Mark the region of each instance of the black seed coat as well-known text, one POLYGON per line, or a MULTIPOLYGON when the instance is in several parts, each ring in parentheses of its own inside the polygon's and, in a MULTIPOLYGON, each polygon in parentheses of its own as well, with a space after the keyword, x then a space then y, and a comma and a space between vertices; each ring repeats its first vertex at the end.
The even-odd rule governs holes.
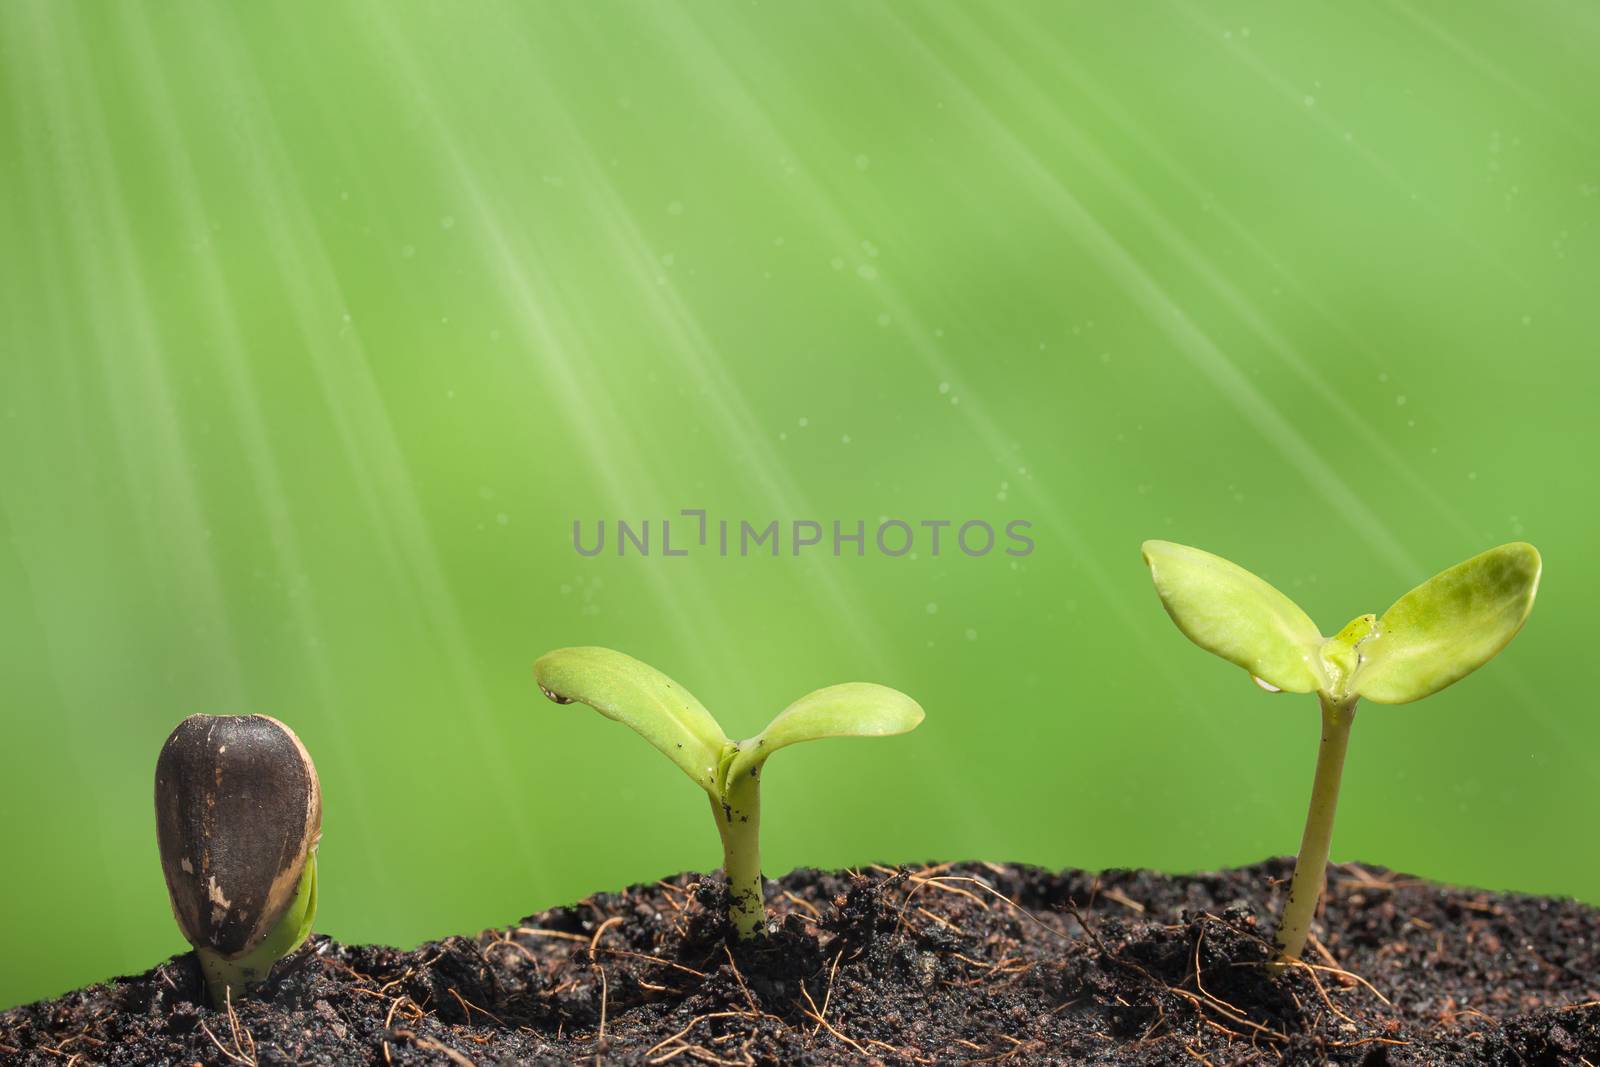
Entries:
POLYGON ((255 946, 277 924, 293 898, 308 855, 320 834, 320 792, 314 767, 297 737, 284 724, 265 716, 194 716, 182 721, 165 742, 156 765, 155 795, 158 844, 175 917, 186 938, 194 945, 212 948, 227 957, 237 957, 255 946))

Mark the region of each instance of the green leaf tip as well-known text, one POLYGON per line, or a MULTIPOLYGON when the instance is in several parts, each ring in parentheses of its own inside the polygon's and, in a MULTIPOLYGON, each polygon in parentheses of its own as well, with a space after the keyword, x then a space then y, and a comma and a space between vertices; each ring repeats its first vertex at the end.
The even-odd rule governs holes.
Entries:
POLYGON ((1321 688, 1324 683, 1317 656, 1324 639, 1313 621, 1293 601, 1264 580, 1224 558, 1196 548, 1159 540, 1145 541, 1141 552, 1165 609, 1183 634, 1202 648, 1241 667, 1275 691, 1308 692, 1321 688))
POLYGON ((889 687, 872 683, 852 682, 825 687, 801 697, 777 715, 759 735, 740 743, 738 756, 730 769, 730 776, 734 777, 749 768, 759 766, 772 752, 799 742, 834 737, 872 737, 897 735, 911 731, 923 721, 926 713, 917 702, 905 694, 889 687))
POLYGON ((1376 703, 1401 704, 1424 698, 1458 681, 1498 654, 1520 630, 1533 606, 1542 570, 1541 556, 1531 543, 1515 542, 1486 551, 1435 575, 1401 597, 1378 620, 1375 635, 1360 645, 1361 664, 1352 684, 1353 693, 1376 703))
POLYGON ((1489 550, 1444 571, 1408 592, 1381 616, 1360 615, 1332 637, 1324 639, 1311 619, 1289 598, 1263 580, 1226 559, 1192 547, 1152 539, 1141 550, 1164 606, 1181 631, 1199 646, 1249 671, 1264 688, 1297 692, 1318 691, 1339 701, 1361 698, 1388 704, 1407 703, 1435 693, 1477 669, 1504 648, 1524 624, 1535 598, 1542 564, 1536 548, 1520 541, 1489 550))
POLYGON ((701 787, 714 794, 717 788, 717 771, 730 742, 714 718, 691 693, 658 670, 622 652, 594 646, 558 649, 541 656, 534 665, 535 679, 546 697, 558 703, 583 703, 608 718, 626 724, 675 763, 701 787))

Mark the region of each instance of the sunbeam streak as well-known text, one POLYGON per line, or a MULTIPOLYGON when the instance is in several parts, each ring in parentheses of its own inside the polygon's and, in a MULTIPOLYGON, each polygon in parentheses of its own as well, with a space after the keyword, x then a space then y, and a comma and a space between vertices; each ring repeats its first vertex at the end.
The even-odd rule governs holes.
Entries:
MULTIPOLYGON (((354 762, 359 750, 338 710, 337 684, 327 654, 327 641, 314 594, 304 595, 294 587, 307 576, 307 564, 284 473, 273 452, 272 436, 259 400, 259 385, 251 370, 251 350, 239 320, 239 298, 231 291, 227 270, 210 241, 206 188, 195 170, 193 150, 175 118, 178 113, 154 49, 146 14, 130 7, 122 10, 131 54, 141 75, 137 83, 147 95, 147 114, 167 169, 167 187, 173 191, 171 207, 182 221, 188 245, 201 263, 194 275, 200 284, 205 323, 213 340, 212 351, 232 408, 232 415, 246 459, 255 502, 264 520, 279 575, 290 588, 286 600, 322 719, 343 762, 354 762)), ((382 872, 385 864, 375 848, 365 805, 352 805, 354 831, 348 846, 362 855, 362 866, 382 872)))
MULTIPOLYGON (((1011 164, 1014 173, 1028 180, 1052 214, 1150 316, 1177 348, 1243 419, 1249 421, 1275 449, 1292 461, 1307 484, 1326 500, 1332 513, 1373 546, 1397 572, 1410 573, 1420 569, 1413 558, 1342 476, 1280 412, 1274 402, 1249 380, 1180 306, 1165 293, 1150 274, 1085 207, 1062 179, 1050 170, 970 88, 945 71, 934 55, 919 43, 919 51, 955 98, 982 120, 996 152, 1011 164)), ((903 23, 909 39, 916 40, 915 31, 903 23)))
MULTIPOLYGON (((442 644, 485 764, 499 809, 515 808, 511 761, 491 726, 487 700, 462 637, 461 623, 411 487, 412 481, 396 438, 396 432, 373 381, 357 332, 350 343, 339 342, 333 325, 346 303, 319 234, 299 195, 290 195, 300 184, 277 135, 269 103, 254 92, 239 105, 266 118, 257 135, 245 142, 243 164, 248 188, 266 217, 277 223, 268 229, 268 247, 288 295, 299 342, 303 345, 337 432, 368 522, 366 534, 379 544, 412 605, 413 616, 426 620, 427 637, 442 644)), ((520 860, 529 870, 538 859, 527 823, 518 820, 511 825, 520 860)), ((242 48, 231 48, 233 69, 248 74, 253 66, 242 48)), ((233 45, 232 31, 218 25, 212 37, 233 45)))
MULTIPOLYGON (((1028 97, 1027 111, 1045 114, 1073 152, 1117 197, 1148 225, 1174 257, 1195 273, 1227 309, 1244 322, 1268 351, 1280 360, 1358 437, 1365 452, 1381 460, 1464 536, 1471 535, 1470 526, 1418 469, 1407 461, 1374 423, 1340 395, 1313 363, 1271 320, 1259 301, 1250 299, 1217 261, 1211 259, 1172 220, 1173 211, 1165 211, 1140 191, 1137 183, 1071 121, 1069 114, 1036 87, 1025 83, 1007 64, 988 58, 1003 54, 997 47, 984 48, 985 29, 952 8, 958 26, 947 43, 952 52, 964 42, 995 77, 1014 83, 1014 92, 1028 97)), ((1050 42, 1053 68, 1064 72, 1102 104, 1115 105, 1075 70, 1066 51, 1050 42)), ((1224 207, 1210 211, 1221 219, 1281 276, 1284 270, 1224 207)), ((1163 157, 1162 163, 1199 199, 1204 194, 1191 177, 1163 157)), ((1050 36, 1040 28, 1019 27, 1031 42, 1049 42, 1050 36)), ((1320 302, 1289 277, 1304 298, 1310 297, 1320 313, 1330 318, 1320 302)), ((1164 157, 1159 147, 1140 134, 1141 145, 1164 157)), ((1013 11, 1000 13, 1018 24, 1013 11)), ((1121 113, 1118 119, 1127 125, 1132 118, 1121 113)))

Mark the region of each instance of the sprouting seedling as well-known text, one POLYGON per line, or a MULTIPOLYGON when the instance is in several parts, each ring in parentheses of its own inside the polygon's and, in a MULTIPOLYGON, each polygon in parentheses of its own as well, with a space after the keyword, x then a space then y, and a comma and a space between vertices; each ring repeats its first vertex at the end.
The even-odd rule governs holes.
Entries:
POLYGON ((174 915, 181 931, 197 952, 212 1005, 220 1007, 266 977, 274 963, 300 946, 311 931, 317 904, 316 850, 322 828, 319 777, 305 748, 287 725, 266 716, 192 716, 181 722, 164 743, 156 765, 155 799, 158 846, 174 915))
POLYGON ((1382 704, 1406 704, 1441 690, 1488 662, 1515 636, 1533 606, 1542 564, 1536 548, 1521 542, 1499 546, 1445 570, 1405 594, 1381 616, 1360 615, 1331 638, 1324 638, 1305 612, 1277 589, 1232 562, 1198 549, 1162 541, 1146 541, 1142 552, 1162 601, 1179 629, 1197 645, 1247 670, 1258 685, 1270 691, 1317 692, 1321 706, 1322 733, 1306 826, 1277 936, 1279 960, 1300 958, 1324 879, 1342 769, 1357 702, 1361 697, 1382 704))
POLYGON ((771 753, 797 742, 840 736, 884 736, 905 733, 920 724, 925 714, 916 702, 896 690, 870 683, 847 683, 824 688, 802 697, 776 716, 759 735, 744 741, 731 741, 708 711, 687 690, 653 668, 623 653, 600 647, 577 647, 552 651, 535 662, 535 678, 546 697, 560 704, 580 702, 636 731, 706 791, 724 848, 724 867, 730 895, 729 918, 741 939, 759 935, 765 918, 759 847, 760 772, 771 753))

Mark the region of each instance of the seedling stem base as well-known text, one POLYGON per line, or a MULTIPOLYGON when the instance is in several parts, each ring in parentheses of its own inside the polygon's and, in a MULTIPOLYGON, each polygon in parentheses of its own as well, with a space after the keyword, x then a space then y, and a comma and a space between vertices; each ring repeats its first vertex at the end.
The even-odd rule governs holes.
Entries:
POLYGON ((1300 959, 1323 886, 1343 767, 1357 699, 1340 700, 1321 693, 1322 729, 1312 794, 1301 844, 1276 940, 1280 961, 1300 959))
POLYGON ((760 816, 759 771, 758 767, 740 774, 740 780, 727 783, 725 801, 710 800, 724 848, 724 868, 730 896, 729 916, 740 939, 759 937, 765 923, 764 888, 760 867, 759 825, 760 816))

